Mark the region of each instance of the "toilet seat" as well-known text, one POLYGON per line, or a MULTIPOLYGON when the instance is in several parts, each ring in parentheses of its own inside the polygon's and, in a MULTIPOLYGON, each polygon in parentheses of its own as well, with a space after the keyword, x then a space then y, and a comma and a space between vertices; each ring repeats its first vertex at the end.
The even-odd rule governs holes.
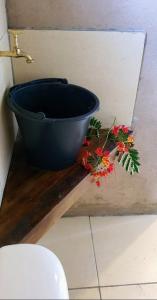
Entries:
POLYGON ((0 299, 69 299, 68 292, 67 284, 65 274, 62 266, 59 260, 54 253, 47 249, 43 247, 38 245, 24 244, 15 245, 7 246, 0 248, 0 299))

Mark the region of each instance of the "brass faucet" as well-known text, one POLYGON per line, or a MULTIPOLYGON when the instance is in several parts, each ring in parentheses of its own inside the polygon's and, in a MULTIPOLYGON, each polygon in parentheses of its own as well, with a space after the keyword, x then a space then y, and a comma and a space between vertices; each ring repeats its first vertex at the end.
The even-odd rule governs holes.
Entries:
POLYGON ((15 30, 8 30, 8 32, 12 34, 13 38, 13 50, 11 51, 0 51, 0 57, 11 57, 18 58, 23 57, 25 58, 27 63, 32 63, 34 61, 30 55, 24 52, 23 51, 23 50, 19 48, 18 41, 18 35, 22 33, 23 33, 23 31, 15 30))

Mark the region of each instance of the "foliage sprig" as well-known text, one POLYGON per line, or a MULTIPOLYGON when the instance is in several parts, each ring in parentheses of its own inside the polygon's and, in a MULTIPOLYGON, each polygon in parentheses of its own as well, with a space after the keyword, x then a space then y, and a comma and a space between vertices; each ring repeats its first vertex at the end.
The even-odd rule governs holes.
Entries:
MULTIPOLYGON (((109 130, 106 137, 104 137, 104 144, 100 147, 96 147, 94 153, 87 150, 83 153, 82 162, 83 166, 90 172, 93 178, 97 185, 100 186, 100 179, 107 176, 114 170, 115 166, 114 160, 117 160, 120 165, 131 175, 135 173, 139 173, 140 164, 140 160, 138 151, 134 147, 134 137, 131 130, 127 126, 123 125, 116 126, 114 120, 113 124, 109 130), (108 141, 112 141, 115 145, 115 149, 116 149, 114 158, 112 157, 110 152, 105 150, 105 146, 108 141)), ((89 147, 90 140, 93 136, 100 137, 100 132, 102 125, 100 121, 95 118, 91 118, 90 124, 87 136, 85 140, 85 145, 89 147)))

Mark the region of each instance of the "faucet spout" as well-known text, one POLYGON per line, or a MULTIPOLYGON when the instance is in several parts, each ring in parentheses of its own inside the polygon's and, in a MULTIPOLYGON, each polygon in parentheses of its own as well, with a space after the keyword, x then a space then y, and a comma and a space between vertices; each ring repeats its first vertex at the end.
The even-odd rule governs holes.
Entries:
POLYGON ((13 50, 11 51, 0 51, 0 57, 11 57, 18 58, 22 57, 25 58, 26 62, 26 63, 30 63, 34 62, 33 58, 28 54, 24 52, 19 48, 18 41, 18 34, 22 33, 20 31, 10 30, 9 29, 10 34, 11 32, 13 36, 13 43, 14 41, 13 50))
POLYGON ((34 59, 28 54, 25 55, 26 61, 26 63, 30 63, 34 62, 34 59))
POLYGON ((25 58, 26 62, 26 63, 30 63, 34 62, 34 59, 28 54, 24 52, 20 49, 16 49, 19 51, 16 51, 16 57, 15 55, 16 58, 20 57, 23 58, 21 57, 25 58))

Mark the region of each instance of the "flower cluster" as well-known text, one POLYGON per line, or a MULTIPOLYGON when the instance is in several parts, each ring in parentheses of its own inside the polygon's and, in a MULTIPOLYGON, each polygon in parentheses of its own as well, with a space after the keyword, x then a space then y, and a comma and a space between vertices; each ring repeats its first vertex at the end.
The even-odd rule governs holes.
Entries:
POLYGON ((113 139, 114 139, 116 143, 118 153, 119 152, 128 152, 130 147, 132 147, 134 143, 134 139, 133 135, 130 135, 130 132, 128 127, 123 125, 118 125, 120 126, 114 126, 111 131, 113 139))
POLYGON ((101 147, 97 147, 94 153, 88 152, 90 151, 85 151, 82 159, 82 163, 85 168, 86 169, 90 172, 93 177, 93 178, 95 181, 97 186, 100 186, 100 178, 105 177, 114 170, 114 165, 110 158, 110 152, 108 151, 103 151, 103 148, 101 147))
MULTIPOLYGON (((115 167, 113 162, 117 156, 119 164, 120 162, 124 168, 125 167, 126 171, 132 175, 136 171, 138 174, 140 164, 139 161, 138 151, 134 149, 134 137, 128 127, 124 125, 119 126, 113 126, 108 132, 107 139, 105 135, 103 146, 96 147, 95 151, 87 151, 89 150, 84 151, 82 158, 82 163, 85 169, 89 171, 97 186, 101 186, 101 178, 107 176, 112 173, 115 167), (115 144, 116 154, 114 158, 111 158, 111 154, 109 151, 105 151, 105 147, 108 140, 115 144)), ((90 145, 90 140, 87 135, 85 139, 84 143, 85 147, 90 145)))

